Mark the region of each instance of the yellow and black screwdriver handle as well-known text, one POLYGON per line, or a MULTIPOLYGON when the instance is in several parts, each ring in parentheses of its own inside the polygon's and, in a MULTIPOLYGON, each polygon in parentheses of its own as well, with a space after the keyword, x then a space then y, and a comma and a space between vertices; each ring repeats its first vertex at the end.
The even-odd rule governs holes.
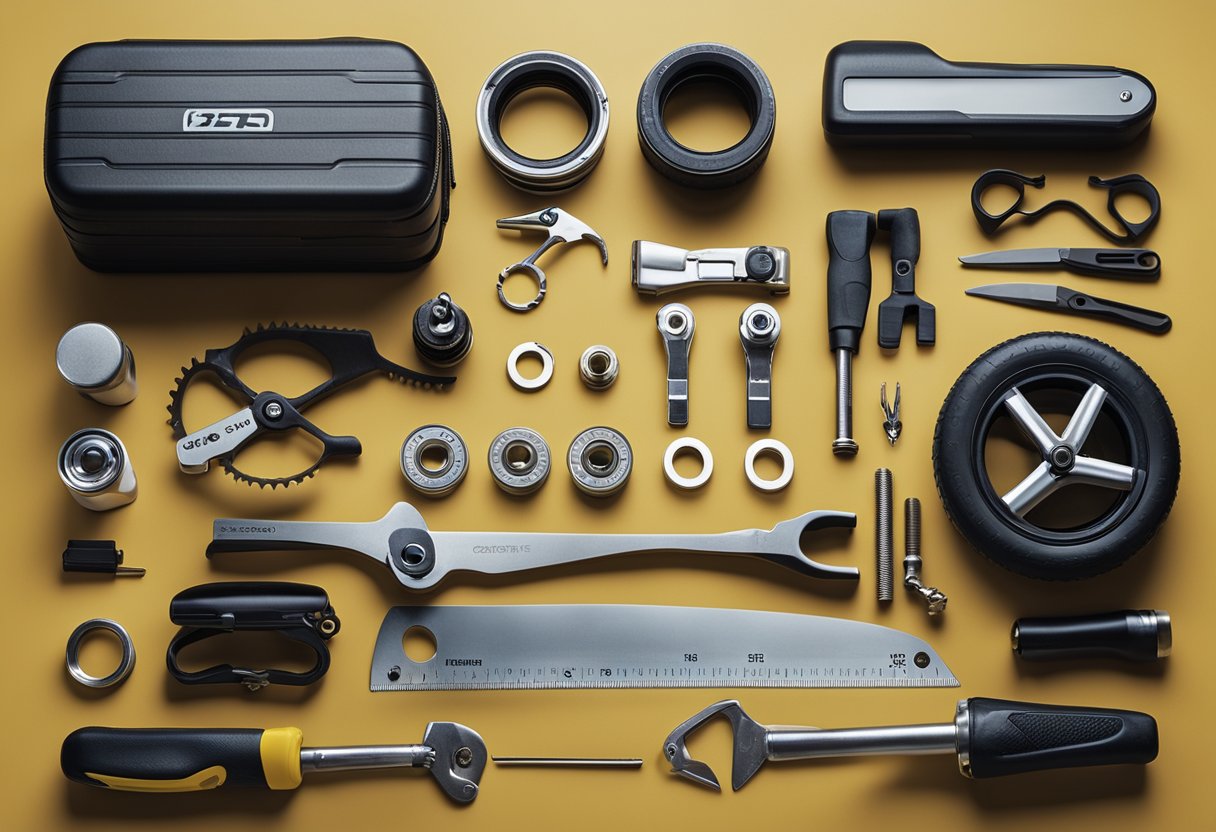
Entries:
POLYGON ((227 784, 284 790, 297 788, 302 781, 301 762, 302 732, 296 728, 250 729, 127 729, 87 727, 75 731, 66 738, 62 747, 61 762, 64 775, 77 782, 124 791, 151 792, 182 792, 212 789, 227 784))
POLYGON ((135 729, 87 727, 74 731, 63 742, 60 765, 66 777, 82 784, 114 790, 141 792, 184 792, 208 790, 228 785, 287 790, 298 788, 304 772, 408 767, 425 768, 452 799, 464 803, 473 801, 479 790, 479 782, 489 757, 483 740, 476 732, 458 723, 436 722, 428 724, 422 744, 302 748, 302 732, 296 728, 246 729, 193 729, 187 728, 135 729))

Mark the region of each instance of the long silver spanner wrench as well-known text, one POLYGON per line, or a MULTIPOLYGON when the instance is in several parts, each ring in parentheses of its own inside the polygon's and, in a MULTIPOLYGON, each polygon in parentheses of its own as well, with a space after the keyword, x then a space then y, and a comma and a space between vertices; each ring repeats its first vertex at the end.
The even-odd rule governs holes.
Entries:
POLYGON ((212 541, 207 550, 208 557, 226 552, 285 551, 308 548, 331 548, 357 552, 387 565, 402 585, 415 591, 435 588, 450 572, 505 574, 620 555, 667 553, 752 556, 767 560, 807 576, 824 579, 857 580, 860 574, 856 568, 821 564, 804 555, 799 542, 804 532, 833 528, 854 528, 856 514, 836 511, 813 511, 780 523, 770 530, 749 529, 715 534, 601 534, 429 531, 417 509, 402 501, 394 505, 382 519, 370 522, 312 522, 242 519, 215 519, 212 541))

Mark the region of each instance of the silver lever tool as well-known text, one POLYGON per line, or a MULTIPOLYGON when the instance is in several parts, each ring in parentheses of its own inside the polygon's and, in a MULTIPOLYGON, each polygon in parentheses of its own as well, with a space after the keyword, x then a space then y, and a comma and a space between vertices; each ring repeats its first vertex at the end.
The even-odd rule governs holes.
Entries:
POLYGON ((755 303, 746 308, 740 318, 740 336, 745 355, 747 378, 747 424, 749 428, 769 429, 772 425, 772 366, 775 347, 781 331, 781 320, 775 308, 765 303, 755 303))
POLYGON ((281 551, 308 548, 332 548, 356 552, 388 566, 399 582, 410 590, 428 590, 439 584, 450 572, 505 574, 626 554, 656 554, 662 552, 756 556, 813 578, 857 580, 857 568, 825 565, 812 560, 801 551, 800 538, 807 530, 856 527, 856 514, 834 511, 813 511, 780 523, 768 531, 753 529, 714 534, 582 534, 507 532, 431 532, 415 507, 403 502, 395 504, 382 519, 370 522, 307 522, 246 519, 216 519, 207 556, 228 552, 281 551))
POLYGON ((659 309, 656 318, 667 356, 668 423, 673 426, 684 426, 688 424, 689 414, 688 396, 689 392, 689 369, 691 344, 695 328, 695 320, 690 307, 677 303, 670 303, 659 309))
POLYGON ((656 295, 701 286, 736 286, 742 288, 760 288, 774 294, 789 293, 789 249, 764 245, 745 248, 711 248, 692 251, 649 241, 638 240, 633 243, 631 268, 633 285, 639 294, 656 295))
POLYGON ((533 213, 496 220, 496 226, 501 229, 548 234, 547 238, 538 249, 522 261, 505 267, 499 274, 497 288, 499 300, 505 307, 518 312, 528 312, 540 305, 547 293, 547 280, 544 271, 535 263, 546 251, 558 244, 587 240, 596 244, 600 250, 603 264, 608 265, 608 254, 606 244, 602 237, 589 226, 558 207, 554 206, 533 213), (537 293, 533 299, 524 304, 517 304, 507 299, 504 290, 504 285, 509 275, 527 271, 537 282, 537 293))
POLYGON ((1146 764, 1156 758, 1158 747, 1157 725, 1151 715, 1130 711, 1037 704, 975 697, 959 701, 951 723, 832 729, 760 725, 747 715, 736 700, 724 700, 711 705, 676 727, 664 741, 663 752, 673 771, 701 785, 720 791, 720 785, 710 766, 687 755, 686 738, 715 716, 726 717, 733 729, 732 789, 741 789, 766 762, 886 754, 910 755, 957 754, 960 772, 968 777, 982 778, 1049 769, 1118 764, 1146 764))

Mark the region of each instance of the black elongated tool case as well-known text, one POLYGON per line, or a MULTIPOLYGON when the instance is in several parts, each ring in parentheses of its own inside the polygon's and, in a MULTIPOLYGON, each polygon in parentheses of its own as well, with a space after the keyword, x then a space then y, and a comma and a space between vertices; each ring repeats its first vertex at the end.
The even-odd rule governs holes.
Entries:
POLYGON ((100 271, 391 271, 415 269, 439 252, 453 184, 449 132, 435 82, 419 55, 398 42, 348 38, 310 41, 122 41, 84 45, 63 58, 52 79, 47 101, 44 170, 52 205, 80 262, 100 271))

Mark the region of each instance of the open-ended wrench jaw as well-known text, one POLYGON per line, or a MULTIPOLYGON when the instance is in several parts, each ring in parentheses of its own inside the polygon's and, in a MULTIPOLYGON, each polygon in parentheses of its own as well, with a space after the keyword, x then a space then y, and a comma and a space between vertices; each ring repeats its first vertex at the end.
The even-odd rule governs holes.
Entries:
POLYGON ((427 727, 422 743, 434 751, 434 758, 429 767, 431 774, 445 793, 454 800, 461 803, 473 802, 479 792, 479 784, 488 760, 487 748, 482 738, 474 731, 458 723, 444 722, 432 722, 427 727))
POLYGON ((767 729, 750 718, 743 710, 737 700, 723 700, 709 706, 676 727, 663 742, 664 755, 672 767, 672 771, 697 783, 717 791, 722 790, 717 777, 708 765, 689 756, 686 747, 686 739, 710 720, 720 716, 726 718, 731 725, 734 739, 732 762, 732 789, 737 791, 752 778, 768 758, 767 729))

